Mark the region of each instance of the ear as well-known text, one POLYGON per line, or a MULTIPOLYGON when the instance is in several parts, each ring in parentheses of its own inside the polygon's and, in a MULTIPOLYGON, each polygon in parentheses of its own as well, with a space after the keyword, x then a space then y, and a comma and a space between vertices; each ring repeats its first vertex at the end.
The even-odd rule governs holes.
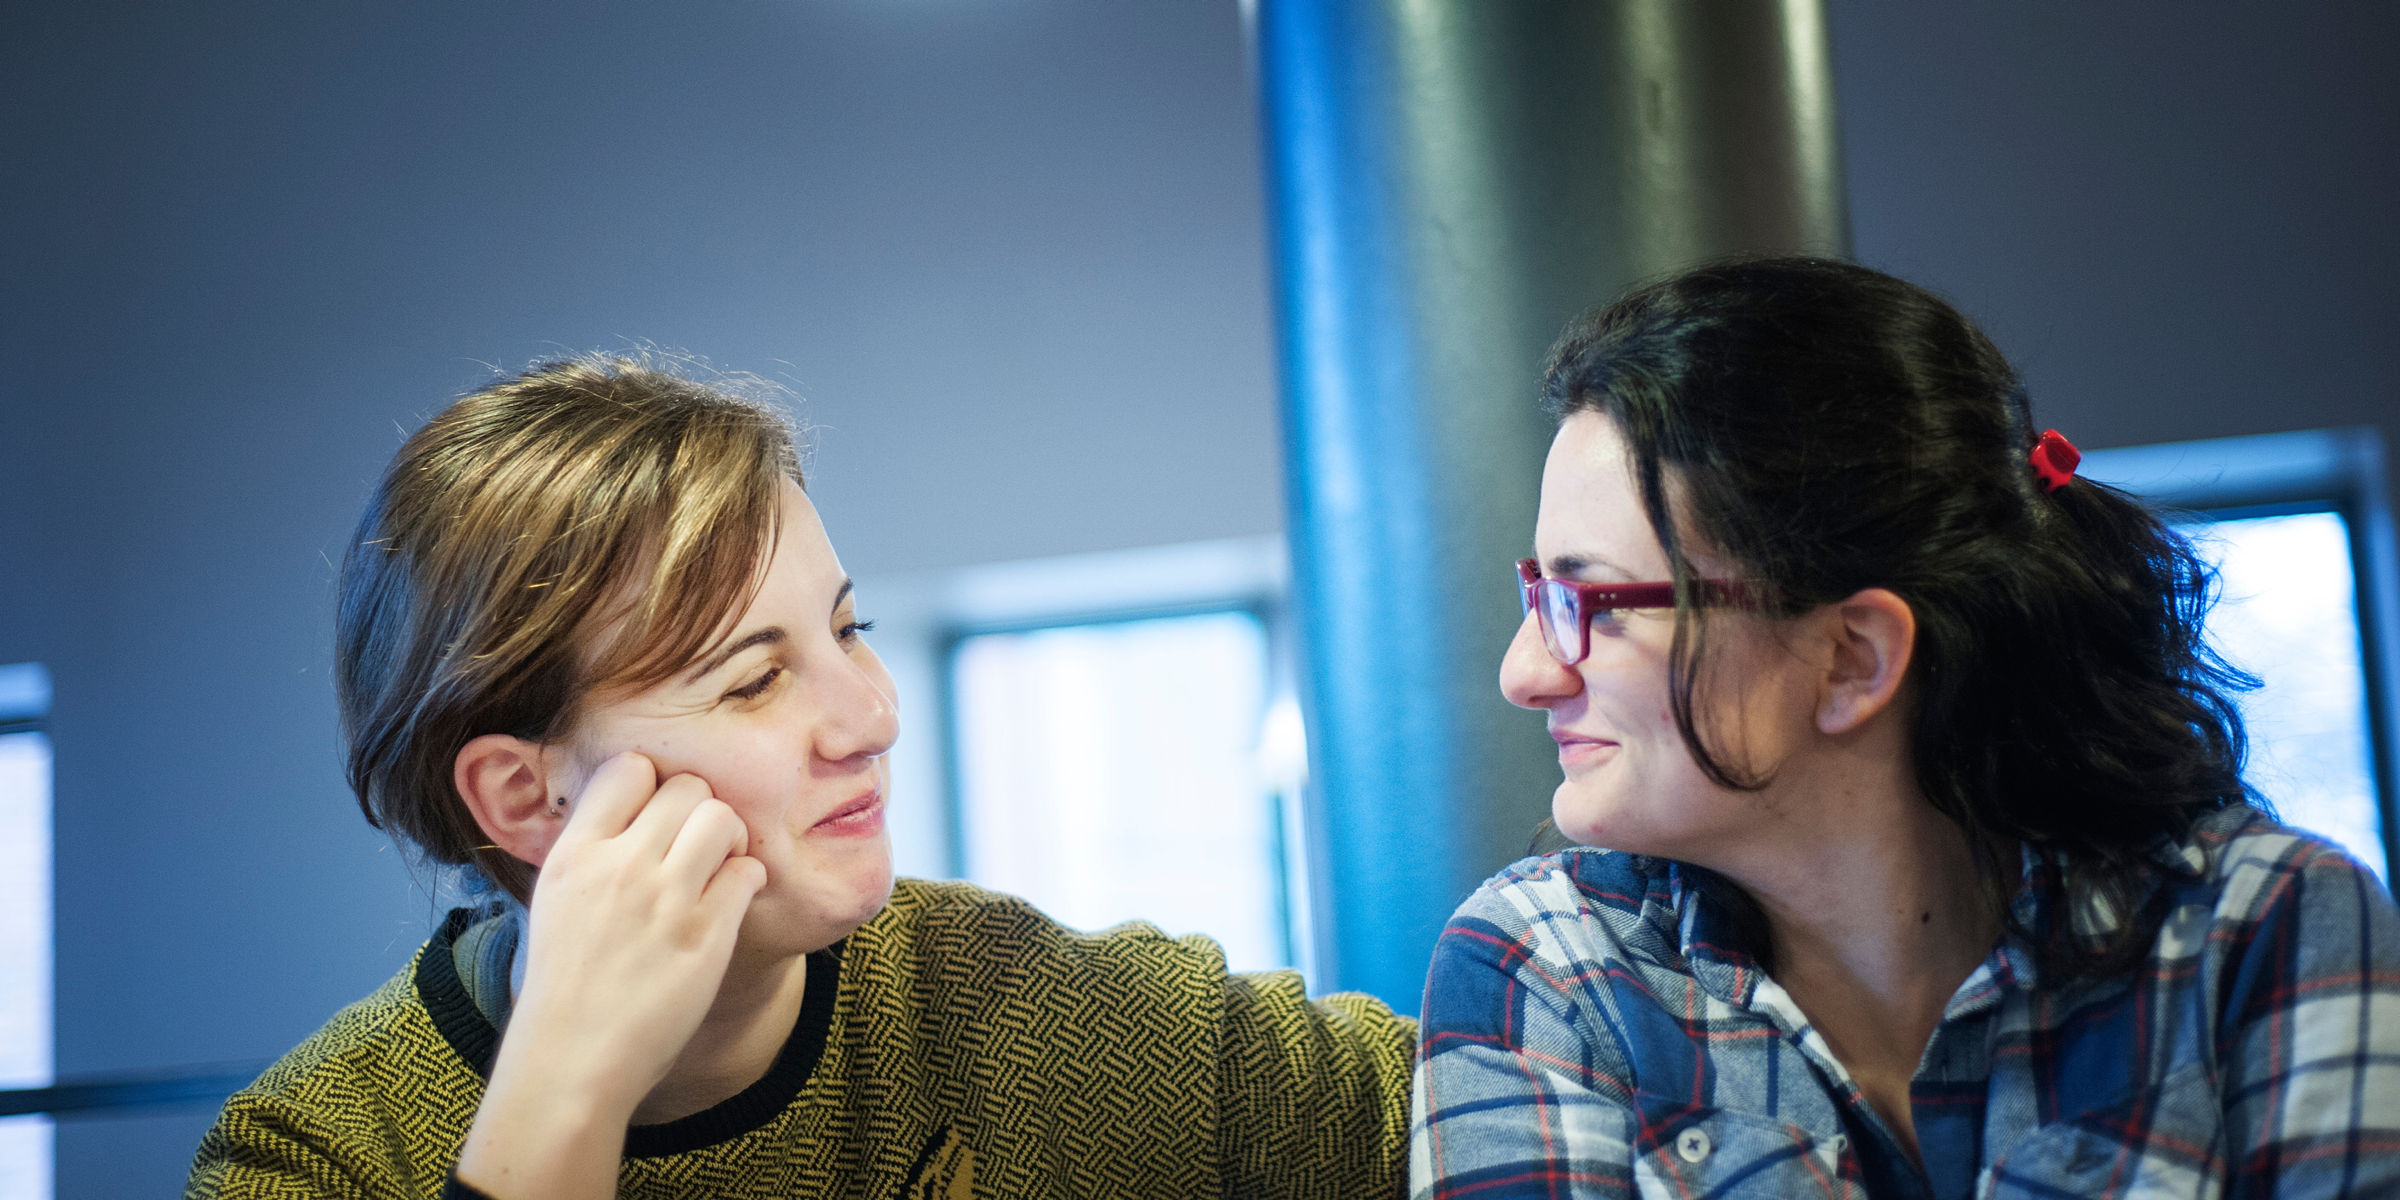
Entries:
POLYGON ((1832 736, 1853 732, 1890 708, 1904 681, 1913 658, 1916 623, 1911 606, 1895 593, 1883 588, 1867 588, 1829 607, 1828 617, 1833 650, 1818 708, 1817 724, 1821 732, 1832 736))
POLYGON ((565 824, 565 807, 556 804, 550 767, 556 752, 538 743, 507 735, 492 734, 476 737, 461 749, 454 762, 454 786, 484 833, 488 842, 525 863, 540 867, 565 824))

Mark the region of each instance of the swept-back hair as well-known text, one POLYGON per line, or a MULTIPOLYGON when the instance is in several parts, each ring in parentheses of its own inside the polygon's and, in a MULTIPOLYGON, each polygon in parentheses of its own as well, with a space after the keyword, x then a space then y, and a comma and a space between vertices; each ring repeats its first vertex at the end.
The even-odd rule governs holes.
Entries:
POLYGON ((459 399, 406 440, 371 498, 340 569, 335 676, 350 783, 367 818, 437 864, 469 866, 522 902, 530 898, 533 868, 490 847, 453 785, 455 756, 474 737, 495 733, 552 743, 572 731, 580 702, 602 688, 649 686, 694 660, 755 591, 759 566, 775 542, 782 481, 802 482, 792 425, 774 404, 732 391, 765 389, 743 376, 702 383, 642 361, 592 356, 541 364, 459 399))
POLYGON ((2144 850, 2161 836, 2182 837, 2204 812, 2245 801, 2242 722, 2229 696, 2256 683, 2218 658, 2202 638, 2215 578, 2187 541, 2131 494, 2081 477, 2050 492, 2027 462, 2037 437, 2018 378, 1993 344, 1957 310, 1923 289, 1871 269, 1817 258, 1774 258, 1718 263, 1655 282, 1574 323, 1551 351, 1544 400, 1557 416, 1602 413, 1626 441, 1645 512, 1671 564, 1678 597, 1669 667, 1673 718, 1699 766, 1723 786, 1754 788, 1766 782, 1705 743, 1693 714, 1706 656, 1706 609, 1694 604, 1693 546, 1730 560, 1769 615, 1794 616, 1874 586, 1899 594, 1915 611, 1913 766, 1923 798, 1966 832, 1993 902, 2001 911, 2018 874, 2010 849, 2021 842, 2058 859, 2067 913, 2114 914, 2114 937, 2029 930, 2052 970, 2109 970, 2140 951, 2139 903, 2153 867, 2144 850))

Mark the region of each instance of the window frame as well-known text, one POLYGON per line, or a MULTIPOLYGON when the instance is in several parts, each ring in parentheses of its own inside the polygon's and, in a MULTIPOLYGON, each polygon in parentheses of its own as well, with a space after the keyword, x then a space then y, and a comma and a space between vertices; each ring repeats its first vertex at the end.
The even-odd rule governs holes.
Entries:
POLYGON ((2395 545, 2382 436, 2376 428, 2360 426, 2108 448, 2086 452, 2077 473, 2135 493, 2175 518, 2187 515, 2209 521, 2330 511, 2342 518, 2351 549, 2354 605, 2360 636, 2370 768, 2386 861, 2392 865, 2392 886, 2400 890, 2400 762, 2400 714, 2394 711, 2400 696, 2400 550, 2395 545))
MULTIPOLYGON (((1083 553, 928 571, 862 574, 857 580, 861 613, 877 622, 868 639, 892 671, 900 696, 903 736, 893 755, 894 791, 938 805, 932 837, 912 837, 895 821, 895 852, 901 869, 964 878, 965 855, 954 665, 958 646, 971 636, 1243 611, 1258 620, 1267 638, 1269 706, 1298 699, 1296 630, 1289 598, 1289 550, 1282 535, 1267 535, 1083 553)), ((1295 967, 1315 986, 1327 936, 1314 886, 1324 878, 1319 818, 1302 772, 1277 797, 1277 839, 1283 886, 1277 899, 1295 967)))
MULTIPOLYGON (((960 647, 975 637, 1123 625, 1149 621, 1228 614, 1249 615, 1259 626, 1266 656, 1266 692, 1261 717, 1292 689, 1287 616, 1281 595, 1252 594, 1245 597, 1145 607, 1123 607, 1037 619, 1019 619, 986 624, 965 620, 945 627, 937 640, 939 731, 945 782, 942 807, 949 856, 948 869, 955 878, 968 879, 967 836, 957 671, 960 647)), ((1306 836, 1281 808, 1305 801, 1304 796, 1270 793, 1260 799, 1277 807, 1272 824, 1272 871, 1281 884, 1274 898, 1274 918, 1283 935, 1287 957, 1296 969, 1313 965, 1315 930, 1304 927, 1309 910, 1304 901, 1306 836)))
POLYGON ((51 764, 46 790, 44 822, 50 832, 48 845, 43 848, 46 866, 43 872, 51 893, 47 900, 48 930, 43 944, 49 961, 43 972, 49 981, 48 1008, 39 1024, 51 1042, 43 1054, 48 1066, 31 1079, 12 1079, 0 1085, 0 1119, 38 1121, 47 1158, 40 1173, 50 1179, 50 1193, 55 1196, 57 1159, 55 1126, 61 1112, 56 1056, 57 1026, 56 985, 57 945, 56 885, 56 746, 47 724, 52 701, 52 679, 40 662, 0 663, 0 739, 24 736, 38 737, 51 764))

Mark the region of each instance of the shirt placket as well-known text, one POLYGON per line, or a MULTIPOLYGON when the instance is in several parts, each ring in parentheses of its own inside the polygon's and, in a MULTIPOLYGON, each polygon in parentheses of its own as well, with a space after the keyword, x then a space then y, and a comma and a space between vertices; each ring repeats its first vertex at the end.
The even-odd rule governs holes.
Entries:
MULTIPOLYGON (((1839 1157, 1865 1164, 1852 1141, 1859 1131, 1870 1130, 1889 1141, 1891 1135, 1873 1115, 1848 1073, 1832 1055, 1829 1046, 1784 989, 1757 967, 1755 960, 1732 946, 1722 925, 1714 920, 1703 894, 1679 881, 1674 892, 1682 950, 1691 976, 1705 993, 1762 1021, 1776 1031, 1778 1045, 1796 1050, 1823 1092, 1831 1098, 1845 1125, 1841 1130, 1809 1130, 1812 1137, 1831 1140, 1839 1157)), ((1870 1195, 1883 1196, 1882 1190, 1870 1190, 1870 1195)))
POLYGON ((2009 990, 2031 975, 2023 950, 2005 938, 1954 993, 1911 1081, 1911 1119, 1918 1132, 1922 1167, 1908 1155, 1894 1131, 1871 1104, 1789 993, 1744 955, 1727 949, 1699 891, 1679 886, 1677 893, 1683 948, 1695 982, 1718 999, 1762 1017, 1798 1053, 1841 1112, 1850 1133, 1871 1143, 1850 1146, 1874 1196, 1941 1199, 1970 1195, 1979 1163, 1980 1103, 1974 1113, 1962 1113, 1958 1084, 1988 1075, 1989 1024, 2009 990), (1929 1125, 1943 1131, 1930 1151, 1924 1133, 1929 1125), (1963 1137, 1951 1133, 1962 1122, 1973 1132, 1963 1137))

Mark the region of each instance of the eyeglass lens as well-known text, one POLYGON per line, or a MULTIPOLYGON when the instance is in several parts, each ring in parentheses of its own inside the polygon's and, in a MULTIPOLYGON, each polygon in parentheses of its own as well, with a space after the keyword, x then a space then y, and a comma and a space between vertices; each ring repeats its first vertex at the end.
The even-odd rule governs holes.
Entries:
POLYGON ((1549 586, 1536 585, 1536 605, 1539 612, 1539 623, 1547 649, 1556 660, 1565 665, 1579 663, 1585 655, 1586 626, 1582 616, 1580 598, 1572 588, 1561 586, 1552 581, 1542 581, 1549 586))

